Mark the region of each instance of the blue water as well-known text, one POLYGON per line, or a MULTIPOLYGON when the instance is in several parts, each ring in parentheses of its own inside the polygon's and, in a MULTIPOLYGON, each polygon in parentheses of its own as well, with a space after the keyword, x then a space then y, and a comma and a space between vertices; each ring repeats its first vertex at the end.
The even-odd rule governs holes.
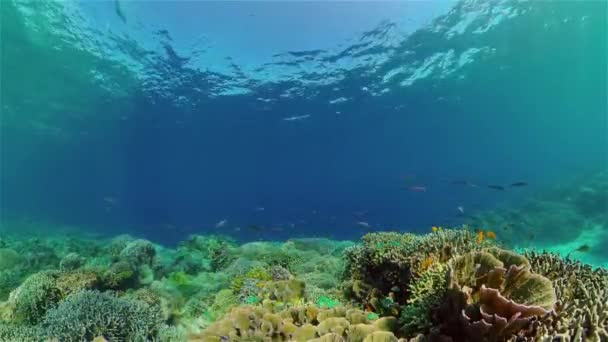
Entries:
POLYGON ((217 9, 221 18, 229 17, 231 3, 163 3, 156 12, 118 1, 113 5, 6 2, 2 9, 2 112, 2 215, 6 221, 26 219, 56 225, 69 225, 106 234, 130 232, 168 245, 192 233, 219 232, 242 240, 318 236, 353 239, 370 230, 427 231, 431 225, 454 225, 464 223, 468 214, 514 207, 557 186, 573 184, 608 167, 606 3, 563 1, 529 2, 503 1, 462 1, 443 6, 414 6, 407 11, 394 4, 352 4, 318 3, 314 9, 300 3, 255 3, 235 14, 238 23, 248 24, 257 43, 230 42, 240 36, 235 28, 224 32, 220 21, 200 25, 195 19, 179 21, 177 14, 217 9), (309 38, 295 25, 290 31, 280 14, 284 11, 297 23, 312 22, 325 5, 328 13, 323 25, 313 26, 309 38), (356 22, 370 7, 397 6, 386 11, 375 10, 374 21, 356 22), (498 191, 485 187, 492 184, 507 185, 521 180, 529 186, 498 191), (450 184, 455 180, 469 180, 478 188, 450 184), (170 28, 158 27, 144 19, 159 19, 170 28), (344 29, 336 34, 323 36, 331 27, 344 29), (286 51, 297 44, 308 51, 286 51), (340 12, 350 19, 339 25, 340 12), (412 191, 411 186, 426 187, 426 191, 412 191), (302 6, 302 10, 287 9, 280 6, 302 6))

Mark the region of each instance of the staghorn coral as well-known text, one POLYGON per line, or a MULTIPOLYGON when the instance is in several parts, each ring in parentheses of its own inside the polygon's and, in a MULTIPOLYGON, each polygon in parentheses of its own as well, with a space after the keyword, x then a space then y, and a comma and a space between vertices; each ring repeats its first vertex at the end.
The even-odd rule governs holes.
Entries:
POLYGON ((100 335, 111 341, 144 341, 155 336, 162 325, 162 316, 156 307, 148 305, 140 301, 121 299, 107 293, 85 290, 71 295, 56 307, 48 311, 41 323, 47 338, 54 338, 65 342, 91 340, 100 335))
POLYGON ((40 336, 43 334, 39 328, 35 326, 13 324, 9 323, 4 323, 0 322, 0 341, 5 342, 40 342, 40 336))
POLYGON ((57 271, 45 271, 33 275, 29 277, 16 289, 9 296, 8 305, 11 310, 11 319, 15 322, 21 322, 34 325, 40 321, 48 309, 52 308, 62 297, 61 292, 56 286, 55 282, 59 274, 57 271))
POLYGON ((589 266, 567 259, 562 259, 557 254, 528 252, 524 255, 530 260, 532 270, 551 279, 556 290, 557 302, 554 312, 538 323, 537 334, 536 338, 547 340, 560 339, 564 340, 598 342, 608 340, 608 271, 599 268, 594 270, 589 266))

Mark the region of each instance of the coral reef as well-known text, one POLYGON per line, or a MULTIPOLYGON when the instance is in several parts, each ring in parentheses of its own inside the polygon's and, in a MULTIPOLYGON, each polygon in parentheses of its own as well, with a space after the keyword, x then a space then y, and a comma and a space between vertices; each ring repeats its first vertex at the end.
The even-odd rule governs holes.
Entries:
MULTIPOLYGON (((339 307, 328 309, 320 309, 310 306, 297 306, 279 311, 275 311, 253 306, 243 306, 234 309, 223 318, 215 322, 200 334, 190 336, 188 341, 219 341, 223 340, 238 341, 262 341, 266 340, 283 341, 365 341, 368 337, 380 332, 384 338, 392 337, 396 341, 396 336, 392 333, 397 327, 397 323, 394 317, 369 320, 363 311, 351 308, 339 307)), ((375 335, 378 340, 381 336, 375 335)))
POLYGON ((608 337, 608 273, 554 254, 529 252, 519 254, 505 249, 493 239, 478 239, 478 234, 465 226, 452 229, 436 229, 425 235, 378 232, 365 235, 360 244, 319 239, 293 239, 286 242, 254 242, 238 245, 227 237, 195 235, 172 249, 126 235, 107 240, 92 241, 84 238, 50 239, 3 237, 0 245, 0 292, 6 293, 0 305, 0 341, 177 341, 546 341, 560 339, 576 341, 605 341, 608 337), (28 250, 41 246, 40 253, 28 250))

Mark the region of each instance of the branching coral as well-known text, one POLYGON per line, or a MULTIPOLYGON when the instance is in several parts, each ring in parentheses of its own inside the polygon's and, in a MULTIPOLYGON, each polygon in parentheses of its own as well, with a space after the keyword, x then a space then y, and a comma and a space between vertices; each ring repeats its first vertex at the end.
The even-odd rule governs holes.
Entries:
POLYGON ((554 311, 539 324, 537 336, 545 340, 551 340, 560 339, 576 341, 582 340, 591 342, 608 341, 608 271, 601 269, 593 270, 590 266, 569 260, 561 259, 558 255, 547 253, 540 254, 532 252, 525 255, 530 260, 532 270, 541 274, 552 280, 558 300, 554 311))
POLYGON ((12 292, 8 301, 13 309, 12 314, 12 319, 16 322, 21 322, 29 324, 37 324, 47 311, 55 305, 62 297, 61 292, 57 287, 55 282, 59 274, 59 272, 47 271, 35 274, 27 278, 24 283, 12 292))
POLYGON ((416 281, 411 283, 409 287, 409 298, 401 313, 400 321, 402 324, 402 330, 406 336, 410 336, 428 332, 432 325, 432 312, 439 306, 447 288, 446 283, 446 276, 447 266, 442 264, 436 263, 423 273, 416 281))
POLYGON ((110 294, 87 290, 72 294, 55 308, 48 311, 41 324, 45 331, 48 338, 54 338, 65 342, 91 340, 99 335, 111 341, 144 341, 155 336, 162 324, 162 316, 155 306, 150 306, 140 301, 121 299, 110 294))
POLYGON ((0 341, 13 342, 40 342, 40 336, 43 334, 39 328, 34 326, 13 324, 9 324, 0 322, 0 341))

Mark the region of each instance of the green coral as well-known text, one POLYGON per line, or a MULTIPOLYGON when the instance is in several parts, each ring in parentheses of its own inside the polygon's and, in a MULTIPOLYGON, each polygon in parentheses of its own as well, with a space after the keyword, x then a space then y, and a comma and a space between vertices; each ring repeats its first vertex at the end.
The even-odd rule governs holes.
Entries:
POLYGON ((38 323, 49 309, 53 307, 62 297, 61 291, 56 286, 55 282, 58 276, 58 272, 50 271, 45 271, 33 275, 27 278, 24 283, 11 293, 9 300, 13 306, 13 320, 17 322, 22 322, 34 325, 38 323))
POLYGON ((133 264, 134 265, 150 265, 154 259, 156 252, 154 245, 150 242, 142 239, 138 239, 127 244, 124 248, 119 255, 120 258, 133 264))
POLYGON ((133 286, 136 282, 137 276, 135 267, 131 263, 124 261, 118 261, 118 262, 111 264, 109 268, 103 273, 102 277, 102 281, 105 287, 109 288, 114 290, 123 289, 133 286))
POLYGON ((40 342, 40 337, 43 333, 37 326, 22 325, 10 323, 4 323, 0 322, 0 341, 13 342, 13 341, 26 342, 40 342))
POLYGON ((107 293, 85 290, 71 295, 56 307, 48 311, 41 324, 45 331, 48 338, 54 338, 66 342, 89 341, 100 336, 112 341, 145 341, 156 336, 163 322, 161 314, 156 307, 148 305, 140 301, 121 299, 107 293))
POLYGON ((340 302, 336 300, 326 296, 320 296, 315 302, 316 305, 321 308, 330 309, 340 305, 340 302))
POLYGON ((11 269, 19 265, 22 261, 21 257, 15 250, 8 248, 0 248, 0 271, 11 269))
POLYGON ((256 284, 259 283, 263 284, 264 282, 272 280, 272 275, 265 269, 261 267, 254 267, 245 273, 234 277, 230 285, 231 290, 236 294, 240 293, 247 280, 252 280, 256 282, 256 284))
POLYGON ((407 303, 401 312, 400 321, 402 325, 402 331, 408 336, 415 336, 418 334, 427 332, 432 325, 432 312, 440 303, 447 289, 446 274, 447 266, 438 263, 433 265, 414 282, 409 285, 409 297, 407 303))

